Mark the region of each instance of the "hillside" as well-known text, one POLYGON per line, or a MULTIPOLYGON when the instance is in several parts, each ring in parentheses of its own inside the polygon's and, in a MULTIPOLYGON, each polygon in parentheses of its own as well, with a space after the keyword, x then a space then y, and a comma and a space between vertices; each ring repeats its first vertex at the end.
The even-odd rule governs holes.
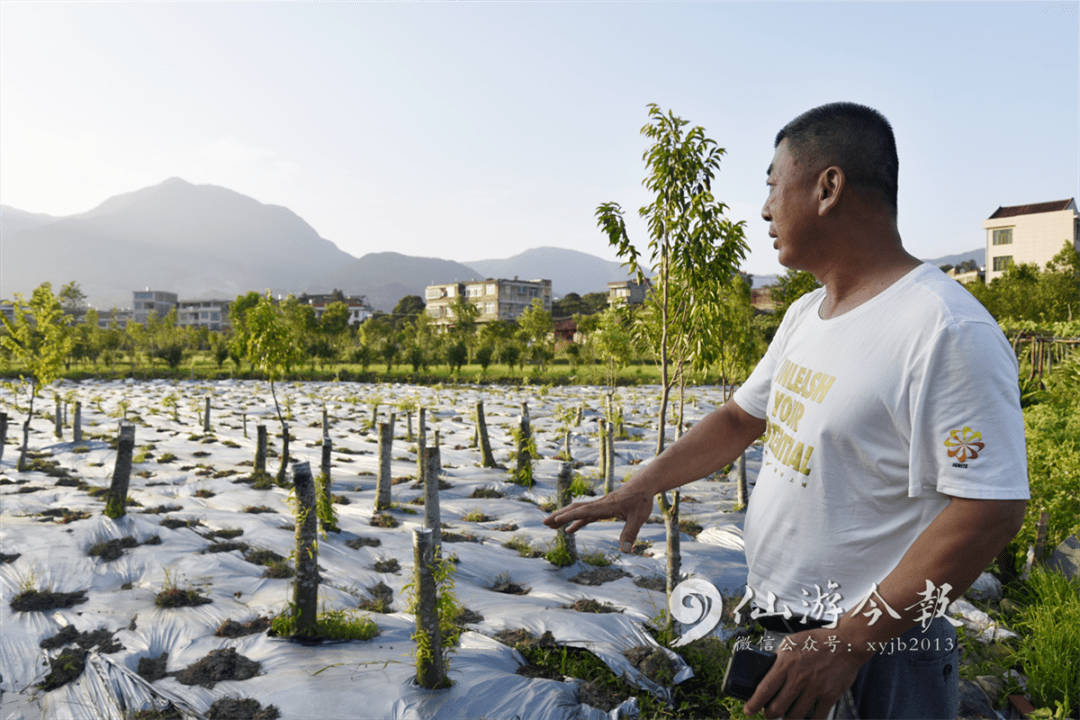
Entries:
POLYGON ((103 307, 130 306, 132 290, 148 287, 178 292, 183 297, 232 297, 250 290, 290 291, 304 279, 355 259, 315 232, 305 221, 286 208, 264 204, 237 192, 212 185, 194 185, 176 177, 160 184, 108 199, 87 213, 35 223, 36 216, 5 208, 1 278, 4 296, 16 291, 27 293, 43 281, 51 281, 56 289, 68 281, 77 280, 91 303, 103 307), (16 222, 14 231, 7 225, 11 218, 16 222))

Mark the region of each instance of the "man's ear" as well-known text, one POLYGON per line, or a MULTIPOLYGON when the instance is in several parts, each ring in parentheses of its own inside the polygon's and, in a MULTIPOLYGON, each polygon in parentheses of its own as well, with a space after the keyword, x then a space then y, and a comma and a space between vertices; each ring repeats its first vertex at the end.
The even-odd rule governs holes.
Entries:
POLYGON ((819 203, 818 216, 823 216, 834 209, 839 203, 846 186, 846 178, 842 169, 834 165, 823 170, 819 175, 817 187, 817 195, 819 203))

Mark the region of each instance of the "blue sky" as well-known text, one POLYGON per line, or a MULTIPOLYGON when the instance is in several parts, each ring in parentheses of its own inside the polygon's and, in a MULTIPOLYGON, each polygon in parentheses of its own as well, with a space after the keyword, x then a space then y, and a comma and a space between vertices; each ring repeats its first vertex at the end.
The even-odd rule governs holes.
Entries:
POLYGON ((597 204, 614 200, 628 210, 630 238, 644 249, 645 229, 635 211, 649 199, 642 185, 646 105, 654 102, 700 126, 727 151, 714 191, 733 219, 746 221, 751 251, 743 266, 757 275, 781 271, 760 213, 775 132, 796 114, 829 101, 850 100, 874 106, 894 123, 900 155, 899 226, 907 248, 922 258, 966 251, 984 243, 980 223, 999 206, 1080 197, 1078 149, 1078 3, 1027 2, 650 3, 604 2, 516 3, 49 3, 4 1, 0 3, 0 202, 23 210, 61 215, 86 211, 110 196, 176 177, 228 187, 267 203, 288 206, 339 247, 356 256, 384 250, 464 261, 504 257, 545 244, 617 259, 594 222, 597 204))

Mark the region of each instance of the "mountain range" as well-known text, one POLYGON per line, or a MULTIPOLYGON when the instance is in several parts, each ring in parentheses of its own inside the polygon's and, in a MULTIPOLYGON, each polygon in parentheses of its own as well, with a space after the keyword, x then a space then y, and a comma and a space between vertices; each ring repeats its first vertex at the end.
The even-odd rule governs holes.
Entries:
POLYGON ((532 249, 511 258, 465 264, 437 258, 413 257, 393 252, 375 252, 356 258, 322 237, 308 223, 287 208, 264 204, 234 191, 211 185, 195 185, 177 177, 157 185, 110 198, 89 212, 63 217, 32 213, 0 205, 0 297, 9 298, 14 291, 28 295, 40 282, 51 281, 55 290, 75 279, 92 305, 103 308, 131 306, 133 290, 147 288, 177 292, 182 299, 231 298, 251 290, 293 294, 329 292, 336 288, 350 295, 365 295, 374 309, 390 311, 404 295, 423 295, 426 285, 492 277, 546 278, 552 280, 553 294, 606 292, 606 283, 628 277, 619 264, 572 250, 549 247, 532 249))
MULTIPOLYGON (((55 292, 73 279, 97 308, 131 307, 132 291, 145 288, 172 291, 183 299, 230 299, 252 290, 277 294, 328 293, 336 288, 348 295, 364 295, 375 309, 389 312, 404 295, 423 296, 426 285, 489 278, 550 279, 555 297, 571 293, 606 292, 607 283, 628 278, 621 264, 574 250, 551 247, 532 248, 510 258, 460 262, 437 258, 408 256, 389 251, 369 253, 359 258, 341 250, 288 208, 264 204, 224 187, 194 184, 173 177, 157 185, 110 198, 88 212, 62 217, 32 213, 0 204, 0 299, 9 299, 14 291, 27 295, 42 282, 50 281, 55 292)), ((981 250, 931 261, 955 264, 985 252, 981 250)), ((773 276, 755 277, 755 286, 767 283, 773 276)))

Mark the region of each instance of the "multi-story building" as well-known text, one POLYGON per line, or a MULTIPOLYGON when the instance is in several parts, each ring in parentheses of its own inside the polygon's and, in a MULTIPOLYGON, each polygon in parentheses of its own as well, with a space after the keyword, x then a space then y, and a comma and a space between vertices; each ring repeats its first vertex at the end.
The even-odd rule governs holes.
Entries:
POLYGON ((551 312, 552 300, 550 279, 526 280, 512 279, 498 279, 458 282, 428 286, 425 291, 426 312, 439 325, 453 325, 455 321, 453 306, 461 296, 481 310, 476 321, 482 323, 497 320, 514 320, 537 299, 541 300, 546 311, 551 312))
POLYGON ((152 313, 162 318, 179 305, 177 293, 162 291, 152 291, 146 287, 146 291, 133 291, 133 321, 144 325, 148 318, 152 313))
POLYGON ((374 309, 368 305, 364 296, 341 296, 320 294, 316 295, 305 295, 300 298, 301 302, 311 305, 315 308, 317 320, 321 318, 327 306, 333 302, 342 302, 349 310, 349 325, 358 325, 369 318, 374 314, 374 309))
POLYGON ((986 283, 1000 277, 1010 264, 1034 263, 1044 267, 1069 241, 1080 252, 1080 214, 1077 210, 1075 199, 1016 206, 999 207, 982 225, 986 232, 986 283))
POLYGON ((177 317, 177 324, 182 327, 205 327, 213 331, 219 331, 229 327, 228 319, 230 300, 208 299, 206 300, 186 300, 180 301, 177 317))
POLYGON ((626 304, 640 304, 644 301, 651 285, 647 277, 643 284, 633 280, 628 280, 608 283, 609 306, 614 307, 626 304))

